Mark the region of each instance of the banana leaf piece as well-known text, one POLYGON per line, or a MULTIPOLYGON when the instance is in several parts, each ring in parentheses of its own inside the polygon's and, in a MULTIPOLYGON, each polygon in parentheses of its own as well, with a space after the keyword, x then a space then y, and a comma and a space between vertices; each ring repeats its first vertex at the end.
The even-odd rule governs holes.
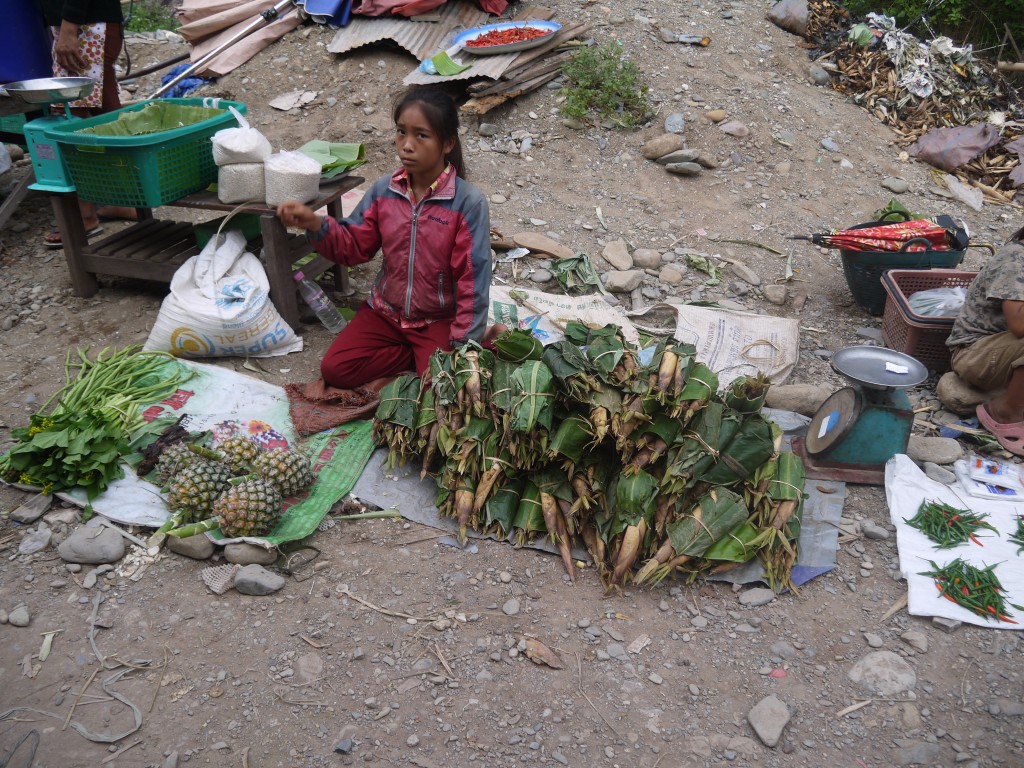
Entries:
POLYGON ((540 340, 533 336, 530 331, 519 329, 512 329, 496 337, 494 341, 498 359, 511 362, 518 363, 528 360, 541 360, 544 351, 544 347, 540 340))
POLYGON ((513 530, 515 517, 519 508, 522 491, 525 483, 521 480, 514 480, 499 488, 492 493, 483 507, 483 524, 486 530, 496 529, 504 536, 510 535, 513 530))
POLYGON ((546 533, 547 529, 544 521, 540 498, 540 491, 532 481, 526 480, 512 524, 518 545, 523 545, 533 538, 538 534, 546 533))
POLYGON ((692 557, 701 557, 717 541, 726 535, 744 521, 749 513, 741 497, 726 488, 717 487, 705 494, 687 517, 669 524, 667 530, 672 547, 677 555, 686 555, 692 557))
POLYGON ((648 523, 652 523, 655 510, 655 502, 658 492, 658 481, 648 472, 641 470, 628 476, 620 475, 615 482, 614 505, 616 515, 621 518, 627 523, 635 525, 640 518, 646 519, 648 523))
POLYGON ((761 530, 748 519, 714 543, 704 552, 703 557, 708 560, 742 563, 752 559, 763 544, 767 533, 761 530))
POLYGON ((763 373, 759 373, 755 376, 741 376, 736 379, 727 387, 723 397, 725 404, 730 408, 744 414, 750 414, 758 412, 763 406, 770 383, 769 379, 763 373))
POLYGON ((554 393, 553 377, 549 368, 540 361, 526 361, 512 373, 511 380, 513 391, 513 404, 510 426, 512 430, 523 433, 530 432, 536 424, 550 431, 552 425, 554 393))
POLYGON ((588 255, 582 252, 576 254, 572 257, 553 260, 550 264, 549 271, 568 295, 585 292, 589 288, 595 288, 604 294, 608 293, 601 282, 599 275, 588 255))
POLYGON ((420 381, 418 377, 410 375, 403 375, 398 377, 383 388, 380 394, 380 400, 375 418, 380 421, 391 423, 412 430, 417 424, 417 415, 419 408, 420 381))
POLYGON ((514 401, 512 383, 512 374, 518 368, 517 364, 500 359, 495 360, 491 384, 491 403, 500 413, 511 413, 514 401))
MULTIPOLYGON (((746 480, 763 464, 771 458, 775 452, 773 434, 770 424, 759 414, 751 414, 742 419, 737 433, 720 452, 717 462, 706 472, 697 476, 697 479, 714 485, 731 485, 746 480)), ((727 423, 736 423, 731 418, 727 423)))
POLYGON ((582 350, 570 340, 563 339, 544 348, 542 359, 551 371, 556 380, 560 391, 565 393, 570 399, 587 402, 590 394, 598 385, 590 364, 582 350))
POLYGON ((451 406, 456 400, 458 390, 455 383, 452 353, 438 350, 432 354, 429 363, 429 373, 435 397, 435 406, 451 406))
POLYGON ((679 416, 684 414, 686 419, 690 418, 698 411, 707 405, 717 392, 719 380, 717 375, 703 363, 697 362, 692 366, 683 389, 675 398, 675 404, 671 412, 673 416, 679 416))
POLYGON ((552 459, 563 458, 573 467, 581 461, 594 439, 594 425, 581 416, 569 416, 561 421, 551 438, 547 456, 552 459))

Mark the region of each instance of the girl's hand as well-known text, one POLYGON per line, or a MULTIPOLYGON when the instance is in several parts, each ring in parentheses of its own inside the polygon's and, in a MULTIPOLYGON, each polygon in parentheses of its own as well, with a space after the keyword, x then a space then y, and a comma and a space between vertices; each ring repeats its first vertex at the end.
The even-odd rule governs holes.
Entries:
POLYGON ((323 224, 322 220, 310 207, 293 200, 288 200, 277 207, 276 214, 283 224, 287 227, 294 227, 317 233, 323 224))
POLYGON ((86 68, 86 63, 80 52, 78 39, 79 25, 63 20, 60 27, 60 31, 54 49, 54 57, 58 65, 73 75, 83 72, 86 68))

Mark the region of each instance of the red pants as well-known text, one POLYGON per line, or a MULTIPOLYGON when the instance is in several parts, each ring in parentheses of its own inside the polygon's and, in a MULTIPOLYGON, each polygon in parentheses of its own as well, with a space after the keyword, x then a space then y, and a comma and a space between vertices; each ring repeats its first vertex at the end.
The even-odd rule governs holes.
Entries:
POLYGON ((451 320, 440 320, 418 328, 403 328, 364 303, 355 316, 336 338, 327 351, 321 365, 321 374, 326 384, 339 388, 352 389, 379 378, 394 376, 414 369, 419 376, 427 371, 431 355, 438 349, 449 350, 451 320))

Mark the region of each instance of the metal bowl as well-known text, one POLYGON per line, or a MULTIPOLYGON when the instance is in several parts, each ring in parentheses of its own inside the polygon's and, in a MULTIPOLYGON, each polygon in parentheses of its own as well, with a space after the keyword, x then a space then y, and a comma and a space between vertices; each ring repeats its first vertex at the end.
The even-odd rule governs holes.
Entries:
POLYGON ((66 77, 64 78, 43 78, 20 81, 9 83, 1 87, 10 95, 28 104, 40 104, 66 102, 77 100, 88 96, 95 86, 95 82, 92 78, 80 77, 66 77))
POLYGON ((920 361, 906 354, 885 348, 865 345, 846 347, 835 352, 831 361, 833 369, 853 383, 872 389, 886 390, 893 389, 904 389, 918 385, 928 378, 928 370, 920 361), (886 363, 906 367, 907 373, 900 373, 887 370, 886 363))

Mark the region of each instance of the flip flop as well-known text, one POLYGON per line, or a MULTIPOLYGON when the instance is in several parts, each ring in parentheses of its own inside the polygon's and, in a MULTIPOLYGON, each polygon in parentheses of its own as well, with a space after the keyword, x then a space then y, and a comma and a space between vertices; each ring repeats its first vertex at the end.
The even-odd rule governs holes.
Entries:
POLYGON ((1017 456, 1024 456, 1024 422, 1006 423, 996 422, 989 413, 984 404, 979 404, 976 409, 977 416, 982 426, 992 434, 1004 449, 1017 456))
MULTIPOLYGON (((57 230, 53 230, 44 237, 43 242, 44 247, 51 249, 59 249, 63 247, 63 243, 61 233, 57 230)), ((97 235, 101 234, 104 230, 101 225, 97 225, 86 232, 86 238, 89 239, 97 235)))

